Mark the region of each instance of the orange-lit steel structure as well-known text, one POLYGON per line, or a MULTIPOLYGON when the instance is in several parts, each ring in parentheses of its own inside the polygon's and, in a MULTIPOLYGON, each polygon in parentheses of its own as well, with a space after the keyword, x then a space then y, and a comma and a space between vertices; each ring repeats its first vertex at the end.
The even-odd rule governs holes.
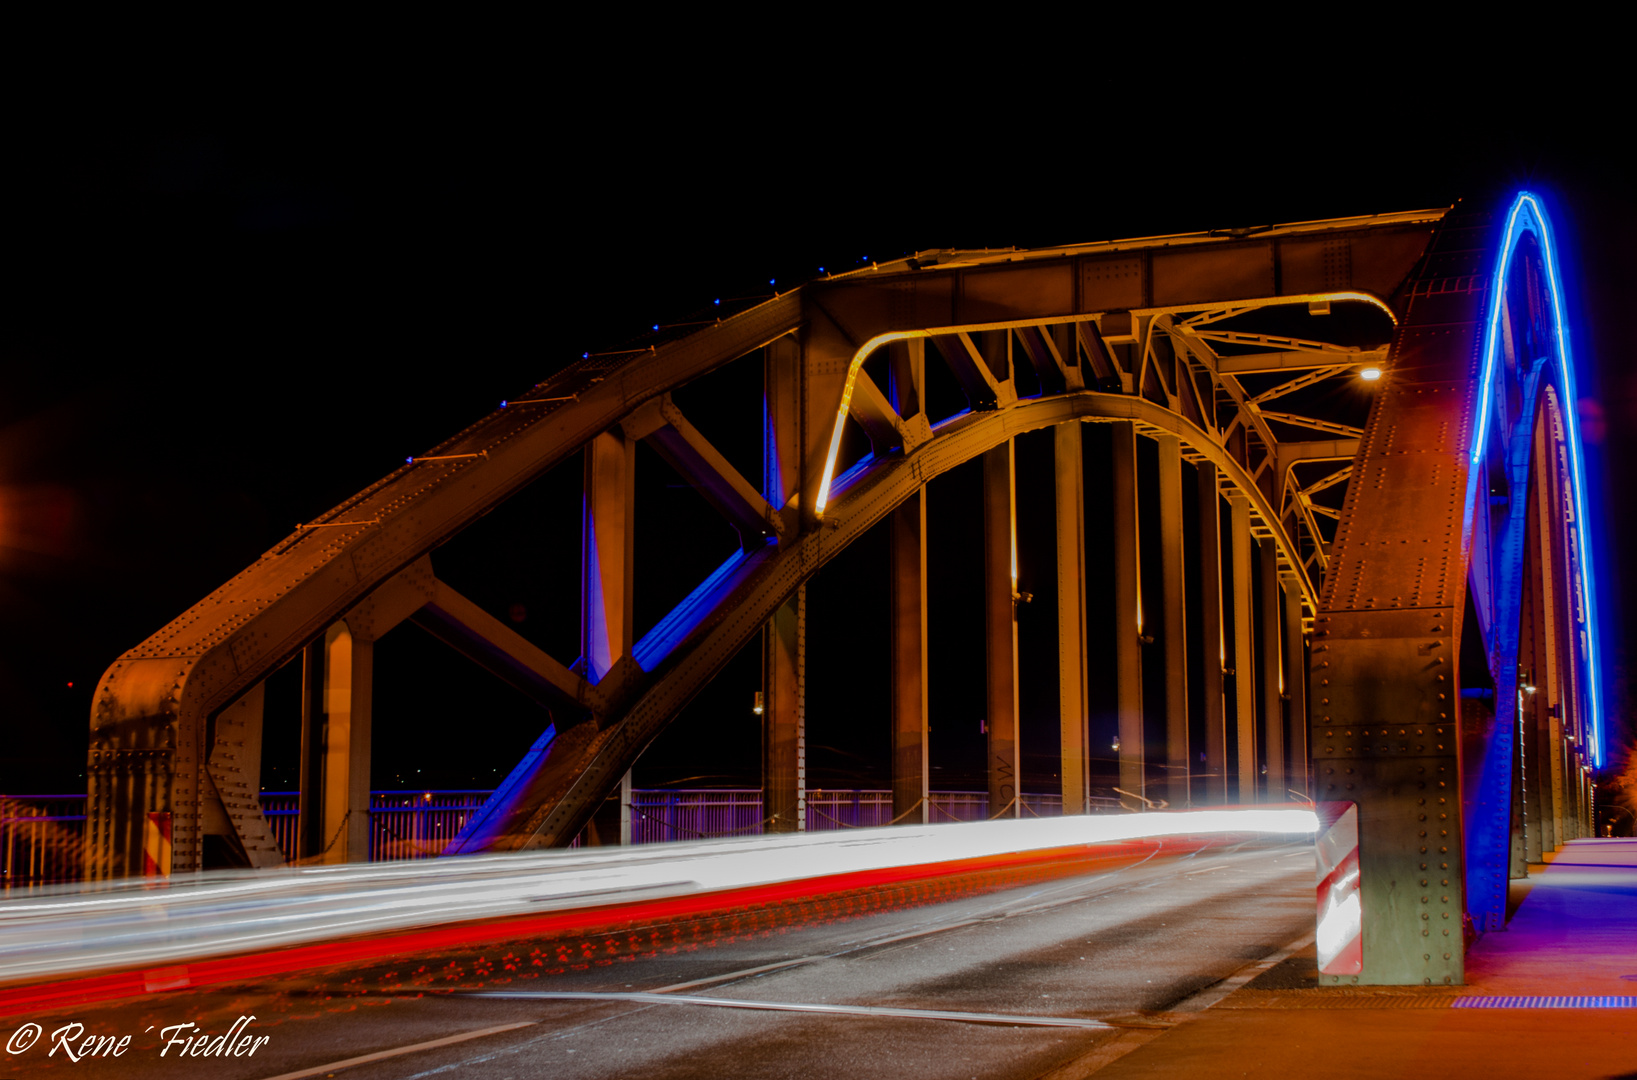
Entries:
MULTIPOLYGON (((1365 906, 1364 982, 1461 981, 1463 915, 1480 929, 1496 924, 1511 857, 1474 840, 1482 895, 1469 894, 1462 826, 1500 812, 1522 858, 1584 833, 1586 694, 1576 641, 1574 534, 1560 520, 1568 489, 1561 378, 1536 329, 1505 343, 1499 458, 1468 460, 1484 386, 1478 344, 1497 238, 1496 215, 1434 210, 1031 250, 930 252, 815 281, 655 340, 648 350, 585 357, 296 532, 108 669, 98 689, 91 724, 88 876, 136 873, 145 812, 172 813, 176 871, 200 868, 209 842, 256 867, 282 862, 257 803, 263 680, 297 653, 305 657, 302 850, 328 861, 360 860, 367 849, 372 643, 410 619, 542 704, 542 736, 449 852, 501 851, 568 843, 670 720, 737 652, 759 639, 764 650, 764 795, 768 829, 795 829, 804 818, 805 585, 826 562, 877 524, 890 521, 894 816, 907 823, 928 820, 926 484, 964 462, 982 458, 990 808, 1019 813, 1015 436, 1054 429, 1059 703, 1065 813, 1089 810, 1088 688, 1094 672, 1116 684, 1121 790, 1128 806, 1308 796, 1360 803, 1365 906), (438 577, 436 548, 549 469, 578 455, 585 467, 580 660, 551 657, 438 577), (740 548, 640 640, 632 621, 634 446, 645 440, 739 531, 740 548), (765 475, 744 477, 681 412, 670 392, 732 362, 762 366, 765 403, 765 475), (1158 444, 1160 567, 1139 566, 1137 439, 1158 444), (1144 741, 1141 649, 1158 625, 1168 688, 1165 745, 1144 741), (1085 506, 1081 422, 1111 426, 1112 502, 1085 506), (1086 610, 1085 528, 1112 533, 1115 611, 1086 610), (950 417, 928 414, 929 368, 952 375, 968 406, 950 417), (1204 638, 1203 716, 1189 717, 1187 624, 1204 638), (1199 596, 1187 603, 1185 520, 1198 526, 1199 596), (1113 619, 1113 655, 1087 657, 1088 619, 1113 619), (1165 610, 1145 625, 1138 581, 1157 578, 1165 610), (1538 688, 1506 723, 1520 662, 1538 688), (1460 671, 1473 642, 1472 609, 1488 672, 1460 671), (1365 422, 1356 395, 1331 393, 1340 379, 1371 395, 1365 422), (1467 480, 1478 474, 1488 487, 1474 520, 1467 480), (1518 793, 1518 811, 1488 805, 1500 791, 1518 793), (1183 513, 1191 468, 1198 512, 1183 513)), ((1538 281, 1520 286, 1538 308, 1538 281)))

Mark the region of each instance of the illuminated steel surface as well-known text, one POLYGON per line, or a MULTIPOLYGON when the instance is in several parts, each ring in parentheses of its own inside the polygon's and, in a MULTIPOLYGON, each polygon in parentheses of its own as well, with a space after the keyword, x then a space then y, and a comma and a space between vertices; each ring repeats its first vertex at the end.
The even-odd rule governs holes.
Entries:
MULTIPOLYGON (((1086 655, 1083 561, 1059 558, 1059 712, 1067 813, 1088 810, 1086 685, 1113 667, 1121 797, 1129 809, 1200 796, 1188 773, 1198 767, 1214 800, 1351 800, 1358 803, 1365 982, 1460 982, 1464 939, 1499 925, 1511 850, 1547 850, 1583 832, 1591 810, 1585 769, 1603 754, 1586 499, 1556 258, 1539 200, 1525 194, 1502 216, 1464 207, 1022 251, 936 251, 815 281, 684 328, 657 327, 650 348, 584 357, 297 532, 108 669, 93 707, 86 842, 87 878, 122 877, 139 867, 143 815, 171 813, 176 874, 203 867, 207 840, 251 868, 284 864, 256 797, 265 677, 298 654, 306 672, 300 857, 336 864, 365 858, 373 646, 383 633, 410 619, 541 705, 540 738, 445 851, 455 854, 561 846, 573 839, 680 709, 758 635, 764 650, 764 813, 769 831, 801 828, 806 806, 804 688, 807 672, 805 586, 829 561, 879 523, 895 519, 894 818, 917 823, 926 812, 925 653, 915 634, 927 589, 921 520, 929 483, 968 461, 1012 462, 1019 434, 1081 423, 1113 424, 1112 507, 1085 508, 1078 469, 1056 469, 1059 543, 1081 543, 1072 514, 1110 530, 1119 568, 1113 657, 1086 655), (434 549, 560 462, 585 461, 579 659, 553 658, 437 577, 434 549), (633 628, 632 470, 636 442, 650 446, 737 531, 738 546, 646 635, 633 628), (1158 644, 1142 609, 1136 439, 1162 446, 1162 627, 1198 626, 1204 665, 1204 747, 1186 745, 1192 725, 1168 715, 1166 746, 1144 744, 1141 645, 1158 644), (742 476, 676 405, 671 392, 742 357, 763 369, 763 476, 742 476), (1197 476, 1199 551, 1220 554, 1225 527, 1233 563, 1205 557, 1199 618, 1184 613, 1179 469, 1197 476), (965 406, 936 416, 931 371, 958 389, 965 406), (1390 882, 1418 882, 1426 908, 1383 902, 1390 882)), ((992 556, 984 560, 991 810, 1017 814, 1017 619, 1016 466, 984 470, 992 556)), ((1187 685, 1188 650, 1164 641, 1164 685, 1187 685)))

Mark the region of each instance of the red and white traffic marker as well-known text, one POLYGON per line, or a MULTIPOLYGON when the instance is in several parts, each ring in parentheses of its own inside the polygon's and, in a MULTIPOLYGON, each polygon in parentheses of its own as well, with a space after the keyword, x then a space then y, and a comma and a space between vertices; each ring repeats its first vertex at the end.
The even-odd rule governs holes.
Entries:
POLYGON ((1362 969, 1362 919, 1358 849, 1358 816, 1356 803, 1339 802, 1321 804, 1321 829, 1316 842, 1317 882, 1317 924, 1316 941, 1319 973, 1333 975, 1358 975, 1362 969))
POLYGON ((169 812, 148 812, 144 829, 143 856, 144 860, 143 877, 169 877, 171 873, 172 851, 172 818, 169 812))

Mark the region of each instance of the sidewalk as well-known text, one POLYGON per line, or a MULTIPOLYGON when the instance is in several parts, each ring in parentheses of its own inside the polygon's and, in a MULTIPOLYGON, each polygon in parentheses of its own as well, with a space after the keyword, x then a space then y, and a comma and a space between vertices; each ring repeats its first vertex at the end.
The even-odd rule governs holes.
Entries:
POLYGON ((1637 1008, 1451 1007, 1462 997, 1617 995, 1637 1004, 1637 840, 1573 840, 1547 866, 1533 866, 1524 897, 1506 931, 1485 935, 1467 956, 1467 985, 1457 988, 1384 988, 1372 993, 1318 990, 1312 946, 1268 971, 1214 1007, 1094 1071, 1098 1080, 1247 1077, 1420 1078, 1430 1079, 1527 1077, 1538 1080, 1637 1077, 1637 1008))

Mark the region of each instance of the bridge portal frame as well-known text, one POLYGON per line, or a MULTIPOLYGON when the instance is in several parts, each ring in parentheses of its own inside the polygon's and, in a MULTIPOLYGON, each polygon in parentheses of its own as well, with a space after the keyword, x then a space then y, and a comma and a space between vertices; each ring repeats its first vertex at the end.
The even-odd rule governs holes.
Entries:
MULTIPOLYGON (((1455 234, 1437 211, 1284 225, 1247 234, 1198 234, 1029 252, 937 252, 813 283, 638 352, 585 358, 283 540, 253 565, 112 666, 99 687, 92 722, 89 876, 130 873, 141 850, 134 824, 148 808, 174 813, 178 869, 200 866, 205 835, 226 837, 252 865, 275 865, 278 854, 243 786, 256 771, 247 731, 263 678, 343 620, 355 640, 372 640, 409 618, 552 710, 552 723, 453 850, 496 850, 567 842, 685 701, 784 609, 790 627, 766 635, 768 692, 770 818, 802 793, 803 585, 839 550, 923 494, 928 481, 971 458, 998 453, 1023 431, 1108 421, 1157 441, 1199 470, 1202 535, 1218 536, 1220 499, 1227 496, 1233 549, 1247 564, 1228 575, 1236 671, 1203 670, 1207 759, 1225 766, 1224 675, 1231 680, 1241 724, 1256 721, 1251 685, 1291 669, 1252 671, 1248 630, 1295 661, 1302 629, 1321 624, 1333 650, 1340 611, 1315 592, 1316 579, 1339 597, 1338 561, 1370 477, 1355 456, 1389 410, 1372 409, 1368 429, 1273 405, 1326 378, 1386 365, 1393 389, 1414 383, 1421 326, 1371 348, 1245 328, 1243 316, 1275 307, 1323 315, 1335 305, 1367 305, 1396 320, 1450 299, 1415 282, 1445 281, 1428 239, 1455 234), (586 560, 587 662, 562 665, 435 577, 433 549, 569 455, 599 445, 597 483, 635 439, 647 440, 740 531, 740 549, 653 630, 631 641, 628 556, 611 543, 629 480, 598 500, 587 520, 598 558, 586 560), (760 488, 739 475, 677 409, 669 391, 757 349, 764 355, 768 454, 760 488), (934 424, 921 381, 931 340, 973 407, 934 424), (1262 597, 1263 626, 1252 629, 1248 563, 1254 544, 1280 584, 1262 597), (856 421, 872 446, 860 462, 839 461, 844 429, 856 421), (880 349, 890 353, 885 391, 865 369, 880 349), (1345 482, 1348 499, 1339 513, 1313 496, 1345 482), (1030 366, 1042 393, 1019 399, 1016 372, 1030 366), (1341 518, 1334 542, 1319 521, 1341 518)), ((1084 732, 1084 648, 1059 687, 1064 733, 1084 732)), ((1224 644, 1219 583, 1207 582, 1200 617, 1209 644, 1224 644)), ((898 709, 905 761, 913 756, 915 706, 906 676, 898 709)), ((997 557, 991 578, 1018 600, 1016 580, 997 557)), ((1178 516, 1167 507, 1164 550, 1174 556, 1178 516)), ((1075 481, 1060 470, 1060 507, 1075 505, 1075 481)), ((904 557, 903 594, 925 591, 904 557)), ((1075 602, 1060 597, 1060 625, 1073 628, 1075 602)), ((1120 679, 1123 712, 1134 707, 1130 673, 1120 679)), ((1115 617, 1142 627, 1129 597, 1115 617)), ((992 668, 1005 663, 1006 643, 994 640, 992 668)), ((1137 765, 1140 737, 1121 763, 1137 765)))

